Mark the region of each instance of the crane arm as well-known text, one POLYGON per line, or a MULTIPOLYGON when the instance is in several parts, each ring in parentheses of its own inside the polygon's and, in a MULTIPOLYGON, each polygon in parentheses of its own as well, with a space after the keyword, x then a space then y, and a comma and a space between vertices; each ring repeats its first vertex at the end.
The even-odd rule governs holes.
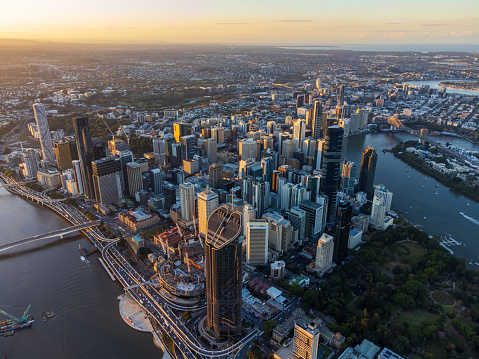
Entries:
POLYGON ((20 320, 12 315, 11 315, 8 313, 2 310, 0 310, 0 313, 4 314, 5 316, 9 317, 9 318, 14 320, 20 322, 20 320))
POLYGON ((26 319, 28 315, 29 310, 30 310, 31 305, 32 304, 28 305, 27 309, 25 310, 21 319, 22 319, 22 321, 26 319))

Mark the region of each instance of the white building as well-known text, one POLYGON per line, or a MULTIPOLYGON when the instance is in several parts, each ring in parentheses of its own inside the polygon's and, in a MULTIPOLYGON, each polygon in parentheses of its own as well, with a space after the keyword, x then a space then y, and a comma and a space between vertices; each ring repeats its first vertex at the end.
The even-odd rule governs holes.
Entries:
POLYGON ((199 233, 206 237, 208 223, 208 219, 210 215, 219 205, 219 196, 214 192, 208 189, 198 194, 198 209, 199 229, 199 233))
POLYGON ((257 155, 257 141, 252 138, 246 138, 248 139, 244 139, 239 142, 239 153, 241 157, 242 160, 246 160, 251 158, 256 159, 257 155))
POLYGON ((264 219, 259 219, 257 220, 253 219, 248 222, 247 227, 247 235, 246 258, 246 263, 249 264, 256 265, 260 264, 263 265, 268 262, 268 228, 269 230, 268 222, 264 219))
POLYGON ((180 201, 182 217, 184 218, 186 222, 191 222, 194 218, 195 207, 194 186, 191 182, 185 182, 179 185, 180 193, 180 201))
POLYGON ((325 233, 323 233, 318 242, 316 253, 315 269, 321 272, 323 272, 330 268, 332 264, 333 256, 334 245, 334 241, 333 237, 325 233))
POLYGON ((45 109, 43 104, 37 103, 33 105, 34 113, 40 140, 41 147, 42 151, 43 159, 47 161, 51 164, 55 164, 56 163, 52 140, 45 109))
POLYGON ((386 212, 389 212, 391 209, 391 205, 392 201, 393 193, 386 189, 384 185, 376 185, 374 191, 374 197, 373 201, 377 198, 383 198, 386 206, 386 212))

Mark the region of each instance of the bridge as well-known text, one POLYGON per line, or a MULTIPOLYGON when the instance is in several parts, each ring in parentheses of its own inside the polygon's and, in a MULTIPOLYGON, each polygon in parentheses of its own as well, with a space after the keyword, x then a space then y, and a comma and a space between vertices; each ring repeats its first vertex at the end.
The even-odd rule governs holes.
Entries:
POLYGON ((404 125, 396 116, 391 116, 387 121, 387 123, 397 128, 409 133, 414 136, 420 139, 428 142, 432 145, 438 148, 442 153, 455 158, 463 162, 471 164, 477 166, 476 172, 479 172, 479 160, 471 159, 463 155, 444 146, 438 142, 430 135, 428 130, 424 128, 417 130, 412 129, 404 125))
POLYGON ((94 221, 85 223, 76 225, 62 229, 53 231, 38 235, 15 241, 11 243, 0 245, 0 252, 4 251, 8 249, 13 248, 18 246, 36 241, 42 240, 55 237, 59 237, 63 239, 64 236, 73 232, 82 231, 80 230, 100 225, 100 221, 94 221))

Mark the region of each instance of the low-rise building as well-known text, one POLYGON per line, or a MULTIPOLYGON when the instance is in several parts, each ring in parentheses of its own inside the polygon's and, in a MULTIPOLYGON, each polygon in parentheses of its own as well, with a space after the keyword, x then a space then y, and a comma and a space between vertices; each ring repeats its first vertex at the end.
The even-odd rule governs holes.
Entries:
POLYGON ((124 213, 124 212, 119 214, 119 220, 126 225, 133 231, 137 231, 154 225, 158 223, 160 218, 155 214, 147 210, 136 209, 138 210, 131 211, 124 213))

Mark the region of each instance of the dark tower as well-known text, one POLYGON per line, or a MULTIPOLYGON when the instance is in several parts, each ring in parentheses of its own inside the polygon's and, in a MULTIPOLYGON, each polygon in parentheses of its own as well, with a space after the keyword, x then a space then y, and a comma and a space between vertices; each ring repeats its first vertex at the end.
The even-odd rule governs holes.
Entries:
POLYGON ((230 210, 228 206, 224 205, 215 210, 208 219, 208 228, 205 243, 205 252, 206 260, 205 265, 207 305, 207 326, 213 330, 219 336, 228 337, 241 335, 242 326, 242 244, 239 238, 242 230, 241 218, 242 216, 240 212, 230 210))
POLYGON ((88 118, 83 117, 73 119, 78 155, 80 162, 83 185, 85 197, 89 199, 95 199, 95 196, 93 184, 93 178, 92 161, 94 160, 91 140, 88 123, 88 118))
POLYGON ((377 161, 377 154, 373 147, 367 147, 363 152, 360 170, 359 183, 359 190, 367 193, 367 197, 371 200, 373 196, 373 185, 376 167, 377 161))
POLYGON ((314 104, 313 118, 312 122, 313 138, 317 140, 317 139, 321 138, 321 122, 323 110, 322 103, 321 101, 316 101, 314 104))
POLYGON ((322 163, 322 177, 320 189, 320 193, 328 196, 329 199, 327 211, 327 223, 329 224, 334 222, 336 218, 337 196, 341 171, 341 155, 343 143, 343 136, 344 132, 342 128, 336 125, 328 127, 325 139, 322 163))
POLYGON ((352 213, 352 204, 348 201, 340 201, 337 211, 336 226, 334 241, 333 261, 337 264, 341 264, 341 261, 347 257, 348 253, 348 242, 349 238, 350 228, 352 213))
POLYGON ((345 92, 345 85, 340 85, 339 92, 338 102, 339 106, 342 106, 344 104, 345 92))

